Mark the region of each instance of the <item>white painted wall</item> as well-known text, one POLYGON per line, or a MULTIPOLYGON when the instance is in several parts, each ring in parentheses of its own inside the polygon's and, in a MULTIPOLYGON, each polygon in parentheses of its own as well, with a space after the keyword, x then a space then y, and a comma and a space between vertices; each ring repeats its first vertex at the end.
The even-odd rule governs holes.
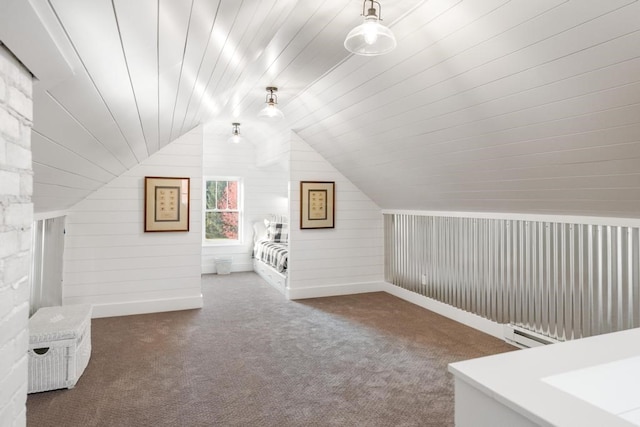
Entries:
POLYGON ((30 143, 32 119, 32 76, 0 42, 0 426, 26 426, 27 367, 29 299, 28 277, 30 264, 31 226, 33 215, 32 196, 32 168, 30 143))
POLYGON ((289 272, 289 297, 292 299, 375 291, 380 290, 383 280, 384 244, 383 233, 383 220, 381 209, 368 197, 296 134, 292 132, 290 148, 290 210, 291 226, 289 272), (301 230, 299 226, 300 218, 300 183, 302 181, 335 181, 336 188, 335 215, 335 229, 301 230))
POLYGON ((202 306, 200 267, 201 242, 202 128, 197 128, 170 144, 68 210, 65 245, 63 304, 90 303, 94 305, 93 317, 100 317, 197 308, 202 306), (190 177, 190 232, 163 232, 145 233, 143 217, 144 176, 190 177))
POLYGON ((288 170, 286 162, 265 161, 260 149, 261 141, 249 140, 245 139, 239 145, 227 142, 230 132, 225 137, 214 131, 211 126, 204 125, 203 161, 203 176, 227 176, 242 177, 244 185, 244 214, 242 243, 233 245, 219 245, 215 246, 204 244, 202 252, 202 273, 215 273, 215 257, 228 258, 232 259, 232 271, 253 271, 251 255, 253 243, 252 224, 256 221, 261 221, 269 214, 281 214, 286 215, 288 210, 288 170))

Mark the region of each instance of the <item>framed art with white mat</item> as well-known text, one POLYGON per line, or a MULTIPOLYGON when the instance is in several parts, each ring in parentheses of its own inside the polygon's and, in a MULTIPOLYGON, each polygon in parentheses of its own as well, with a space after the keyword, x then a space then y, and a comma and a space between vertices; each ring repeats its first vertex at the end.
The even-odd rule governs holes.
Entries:
POLYGON ((190 178, 166 177, 145 177, 144 232, 151 232, 189 231, 189 216, 190 182, 190 178))
POLYGON ((300 229, 334 228, 335 204, 335 182, 323 181, 300 181, 301 202, 300 211, 300 229))

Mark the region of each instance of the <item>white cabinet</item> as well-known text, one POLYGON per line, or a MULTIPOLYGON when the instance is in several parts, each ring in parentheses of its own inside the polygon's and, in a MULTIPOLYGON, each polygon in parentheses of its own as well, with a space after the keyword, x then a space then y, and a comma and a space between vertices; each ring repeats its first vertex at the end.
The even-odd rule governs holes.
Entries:
POLYGON ((455 383, 455 423, 456 427, 537 427, 538 425, 490 396, 482 391, 470 385, 464 381, 456 378, 455 383))

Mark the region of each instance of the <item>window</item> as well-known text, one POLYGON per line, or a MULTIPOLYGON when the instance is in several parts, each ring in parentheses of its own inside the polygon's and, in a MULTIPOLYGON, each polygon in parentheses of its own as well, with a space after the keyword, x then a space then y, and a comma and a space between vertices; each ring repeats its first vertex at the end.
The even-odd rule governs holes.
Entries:
POLYGON ((237 178, 211 178, 205 178, 204 185, 204 198, 205 202, 204 223, 204 237, 205 241, 216 241, 217 243, 230 242, 239 242, 241 239, 242 210, 241 212, 241 180, 237 178))

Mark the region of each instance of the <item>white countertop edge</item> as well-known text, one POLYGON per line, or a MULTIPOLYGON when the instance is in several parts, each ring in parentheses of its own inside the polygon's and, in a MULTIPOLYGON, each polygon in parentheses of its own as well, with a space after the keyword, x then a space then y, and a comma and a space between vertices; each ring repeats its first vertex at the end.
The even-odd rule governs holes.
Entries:
POLYGON ((542 427, 557 427, 547 421, 534 413, 527 410, 518 404, 487 387, 482 384, 463 372, 457 369, 454 365, 465 362, 457 362, 449 365, 448 370, 454 375, 456 379, 460 379, 473 387, 478 389, 488 396, 502 404, 517 413, 521 415, 542 427))
POLYGON ((477 389, 519 414, 540 425, 553 427, 578 425, 582 427, 607 425, 609 427, 627 427, 633 424, 541 381, 542 378, 640 355, 640 329, 629 330, 535 348, 515 351, 450 364, 448 370, 457 378, 477 389), (539 363, 550 359, 553 363, 539 363), (494 375, 499 371, 504 375, 494 375), (532 399, 532 392, 536 397, 532 399))

